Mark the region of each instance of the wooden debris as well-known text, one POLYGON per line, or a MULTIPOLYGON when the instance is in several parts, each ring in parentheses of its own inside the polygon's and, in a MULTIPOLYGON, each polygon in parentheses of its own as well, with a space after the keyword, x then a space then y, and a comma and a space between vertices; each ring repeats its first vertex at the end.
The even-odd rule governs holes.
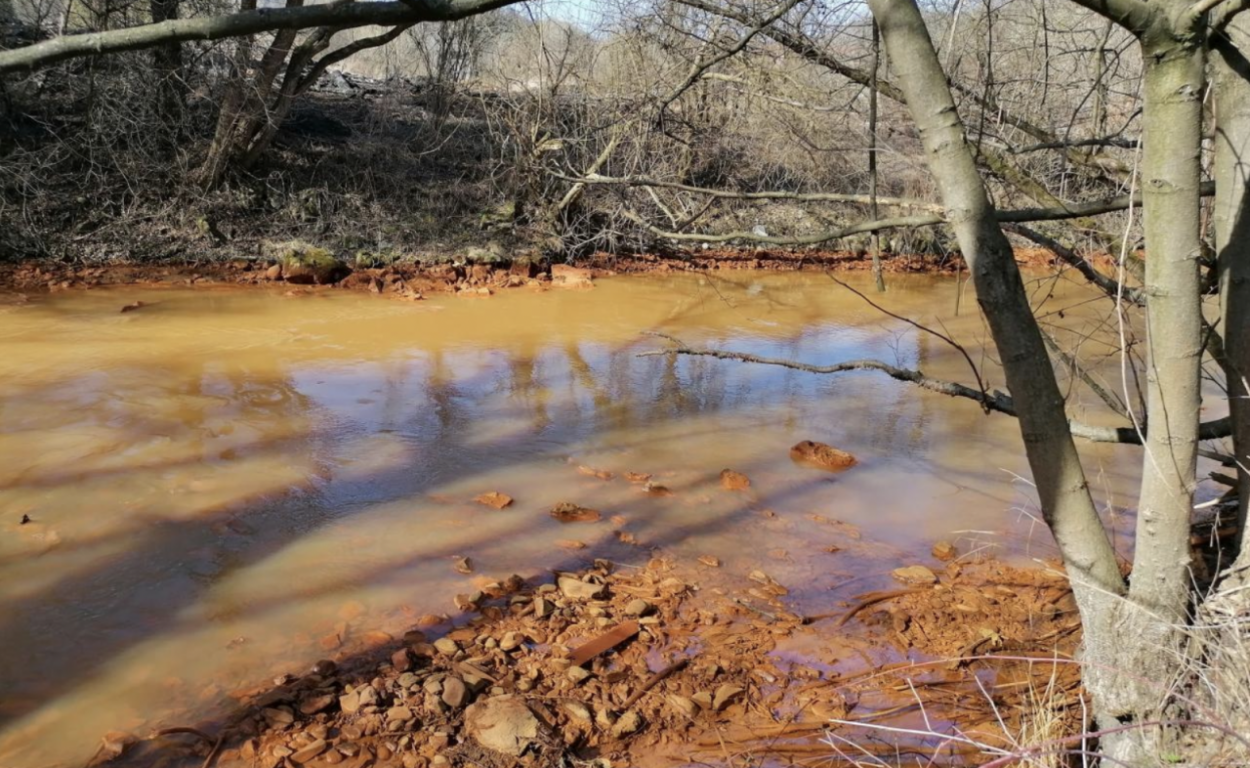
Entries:
POLYGON ((612 649, 626 642, 638 634, 640 628, 637 621, 628 621, 618 625, 575 649, 570 656, 570 660, 573 666, 580 666, 599 655, 612 649))

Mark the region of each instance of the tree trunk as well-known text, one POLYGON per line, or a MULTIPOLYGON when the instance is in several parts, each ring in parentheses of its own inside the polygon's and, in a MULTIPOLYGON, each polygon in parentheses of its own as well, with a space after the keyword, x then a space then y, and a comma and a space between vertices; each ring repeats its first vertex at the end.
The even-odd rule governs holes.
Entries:
POLYGON ((1216 110, 1214 174, 1217 187, 1213 213, 1214 235, 1217 252, 1225 352, 1229 375, 1227 385, 1232 422, 1234 454, 1238 460, 1237 469, 1239 504, 1234 573, 1250 578, 1250 538, 1247 534, 1247 510, 1250 505, 1250 380, 1250 197, 1246 194, 1250 179, 1250 63, 1241 52, 1250 50, 1250 15, 1242 14, 1231 21, 1227 28, 1227 37, 1214 37, 1212 68, 1214 79, 1216 110))
POLYGON ((1200 199, 1202 123, 1202 100, 1205 84, 1205 57, 1202 47, 1169 36, 1162 43, 1143 43, 1143 58, 1146 62, 1142 169, 1143 209, 1146 252, 1145 277, 1147 350, 1146 369, 1146 422, 1148 426, 1135 540, 1134 576, 1129 594, 1133 602, 1155 614, 1150 625, 1184 624, 1191 585, 1188 541, 1194 491, 1201 401, 1200 380, 1202 352, 1200 199))
MULTIPOLYGON (((1168 680, 1176 640, 1167 628, 1185 616, 1188 527, 1195 462, 1200 342, 1197 254, 1198 162, 1202 52, 1170 46, 1161 59, 1152 59, 1147 76, 1150 146, 1145 162, 1150 257, 1148 263, 1151 356, 1150 423, 1139 535, 1141 556, 1130 593, 1143 605, 1127 600, 1116 557, 1094 508, 1065 414, 1064 402, 1008 243, 995 218, 933 45, 914 0, 869 0, 882 31, 886 50, 922 139, 929 164, 968 265, 1018 412, 1022 434, 1042 507, 1065 562, 1084 625, 1084 673, 1099 725, 1108 729, 1144 719, 1162 700, 1159 682, 1168 680)), ((1109 757, 1131 765, 1146 761, 1142 738, 1135 734, 1103 739, 1109 757)))

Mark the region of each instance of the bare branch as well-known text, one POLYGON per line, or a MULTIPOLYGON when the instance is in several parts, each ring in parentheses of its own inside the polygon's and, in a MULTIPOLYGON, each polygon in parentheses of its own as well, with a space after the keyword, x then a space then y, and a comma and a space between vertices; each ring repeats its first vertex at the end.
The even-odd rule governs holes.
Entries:
POLYGON ((342 29, 371 25, 395 26, 425 22, 456 20, 513 4, 520 0, 404 0, 403 2, 391 1, 317 5, 276 9, 266 8, 219 16, 180 19, 115 30, 59 37, 32 45, 0 52, 0 73, 38 68, 71 58, 142 49, 170 42, 222 39, 284 29, 298 29, 327 26, 342 29))
MULTIPOLYGON (((824 202, 870 204, 872 200, 870 195, 828 193, 804 193, 785 191, 742 192, 711 188, 707 188, 643 177, 610 177, 591 173, 583 177, 571 177, 559 174, 552 174, 561 180, 577 184, 596 185, 612 185, 671 189, 719 198, 753 200, 788 200, 810 202, 824 202)), ((877 197, 878 203, 889 206, 924 209, 936 212, 941 210, 941 205, 908 198, 877 197)))

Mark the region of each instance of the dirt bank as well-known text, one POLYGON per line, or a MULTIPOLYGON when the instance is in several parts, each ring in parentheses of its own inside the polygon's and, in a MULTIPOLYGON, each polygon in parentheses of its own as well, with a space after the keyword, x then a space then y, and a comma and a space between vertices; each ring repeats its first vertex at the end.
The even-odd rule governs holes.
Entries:
MULTIPOLYGON (((435 263, 405 262, 377 267, 347 267, 323 281, 312 275, 293 275, 274 259, 236 259, 225 261, 182 263, 86 265, 28 262, 0 264, 0 290, 34 293, 124 285, 289 285, 296 291, 327 287, 364 291, 398 298, 419 299, 431 294, 459 294, 480 298, 508 288, 589 287, 593 278, 613 274, 642 274, 726 270, 808 271, 866 271, 873 266, 867 254, 845 251, 777 251, 724 249, 665 255, 617 255, 598 253, 575 268, 526 257, 489 263, 435 263)), ((886 273, 956 274, 965 268, 960 257, 916 256, 895 256, 883 262, 886 273)), ((1027 268, 1043 268, 1055 264, 1053 255, 1041 249, 1021 249, 1016 252, 1018 263, 1027 268)))
POLYGON ((458 616, 425 616, 400 639, 374 632, 367 650, 325 658, 307 670, 233 693, 238 709, 223 720, 146 734, 108 734, 93 764, 116 758, 129 765, 312 766, 494 767, 576 765, 667 765, 692 762, 731 763, 740 755, 787 764, 876 755, 919 755, 976 764, 990 755, 967 740, 999 748, 1052 738, 1080 724, 1079 677, 1070 655, 1079 640, 1079 626, 1064 576, 1056 570, 1022 570, 989 560, 938 562, 955 554, 944 544, 929 565, 917 564, 894 573, 901 589, 864 595, 822 616, 798 616, 786 607, 787 588, 763 572, 726 574, 713 557, 685 564, 656 556, 640 568, 620 568, 600 559, 577 573, 555 573, 541 580, 482 577, 478 593, 454 596, 458 616), (851 634, 862 663, 841 672, 820 659, 848 647, 851 634), (934 731, 929 735, 891 733, 873 729, 891 724, 934 731))

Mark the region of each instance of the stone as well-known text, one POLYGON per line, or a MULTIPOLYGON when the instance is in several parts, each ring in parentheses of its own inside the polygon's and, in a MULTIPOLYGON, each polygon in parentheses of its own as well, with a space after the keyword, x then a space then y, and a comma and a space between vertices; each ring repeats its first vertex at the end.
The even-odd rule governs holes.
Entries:
POLYGON ((643 721, 640 715, 634 710, 629 710, 620 716, 620 717, 612 727, 611 731, 614 738, 623 738, 637 733, 643 727, 643 721))
POLYGON ((533 600, 534 614, 536 618, 545 618, 554 612, 554 606, 549 600, 539 597, 533 600))
POLYGON ((698 557, 698 562, 705 566, 712 568, 719 568, 721 565, 721 561, 714 556, 708 555, 705 555, 698 557))
POLYGON ((696 716, 700 710, 700 706, 691 699, 686 697, 674 694, 668 697, 669 702, 672 707, 687 717, 692 718, 696 716))
POLYGON ((327 749, 328 745, 324 739, 317 739, 306 746, 290 755, 290 759, 294 762, 299 763, 305 763, 311 761, 327 749))
POLYGON ((474 570, 471 559, 467 557, 457 557, 454 562, 453 567, 457 572, 466 575, 472 574, 474 570))
POLYGON ((332 252, 299 240, 293 240, 285 242, 264 245, 263 249, 281 265, 283 279, 290 283, 328 285, 338 282, 351 274, 351 270, 347 265, 335 258, 332 252))
POLYGON ((712 709, 717 712, 721 711, 745 692, 742 687, 730 684, 721 685, 716 691, 712 703, 712 709))
POLYGON ((571 680, 574 685, 577 685, 585 681, 591 677, 591 673, 579 666, 570 666, 565 675, 571 680))
POLYGON ((292 724, 294 720, 294 715, 290 710, 283 708, 264 708, 261 712, 265 719, 273 726, 280 726, 292 724))
POLYGON ((473 499, 478 503, 499 510, 504 509, 513 504, 514 499, 508 495, 498 492, 493 491, 481 494, 473 499))
POLYGON ((443 702, 453 710, 457 710, 465 706, 468 702, 469 696, 469 692, 464 681, 458 677, 450 677, 443 681, 443 688, 441 696, 443 702))
POLYGON ((505 652, 510 652, 519 648, 522 644, 522 639, 518 632, 507 632, 499 642, 499 648, 505 652))
POLYGON ((701 691, 694 694, 690 699, 702 709, 712 709, 713 699, 711 693, 705 691, 701 691))
POLYGON ((952 543, 945 541, 940 541, 935 543, 932 549, 932 553, 935 558, 941 561, 946 562, 955 559, 958 555, 958 550, 952 543))
POLYGON ((938 579, 932 570, 922 565, 914 565, 898 568, 892 571, 892 576, 897 580, 905 584, 924 585, 931 585, 937 583, 938 579))
POLYGON ((396 672, 402 673, 408 671, 412 666, 412 659, 407 648, 395 651, 391 656, 391 663, 396 672))
POLYGON ((557 520, 563 523, 588 522, 594 522, 600 520, 602 516, 599 511, 587 508, 568 502, 560 502, 551 508, 550 515, 557 520))
POLYGON ((793 446, 790 450, 790 457, 795 463, 810 467, 831 471, 840 471, 858 464, 856 457, 849 453, 820 442, 805 440, 793 446))
POLYGON ((626 615, 633 617, 640 617, 650 614, 655 608, 645 600, 639 598, 633 600, 626 606, 625 611, 626 615))
POLYGON ((565 264, 556 264, 551 267, 552 284, 554 287, 584 289, 593 287, 593 277, 591 271, 587 269, 578 268, 565 264))
POLYGON ((537 739, 539 731, 539 721, 518 696, 506 695, 485 699, 470 706, 465 712, 464 725, 465 733, 483 747, 517 758, 537 739))
POLYGON ((578 600, 594 599, 600 597, 604 592, 607 586, 584 581, 571 576, 560 576, 557 581, 558 587, 567 597, 578 600))
POLYGON ((739 472, 729 469, 724 469, 720 474, 720 482, 723 488, 734 491, 747 490, 750 486, 750 481, 747 476, 739 472))
POLYGON ((587 545, 583 542, 576 540, 563 539, 557 541, 556 544, 560 548, 568 550, 578 550, 585 549, 587 545))
POLYGON ((459 643, 447 637, 441 637, 433 643, 434 648, 441 654, 451 656, 456 654, 460 649, 459 643))
POLYGON ((302 701, 299 707, 301 714, 309 716, 319 713, 326 709, 334 702, 335 696, 332 694, 326 694, 308 698, 302 701))
POLYGON ((405 706, 395 706, 387 710, 386 719, 388 723, 403 723, 414 719, 415 715, 409 707, 405 706))
POLYGON ((276 281, 281 279, 283 268, 281 264, 276 264, 271 266, 266 270, 265 277, 267 280, 276 281))
POLYGON ((592 722, 592 714, 589 708, 584 704, 580 702, 571 700, 567 700, 562 703, 562 707, 572 720, 588 723, 592 722))

